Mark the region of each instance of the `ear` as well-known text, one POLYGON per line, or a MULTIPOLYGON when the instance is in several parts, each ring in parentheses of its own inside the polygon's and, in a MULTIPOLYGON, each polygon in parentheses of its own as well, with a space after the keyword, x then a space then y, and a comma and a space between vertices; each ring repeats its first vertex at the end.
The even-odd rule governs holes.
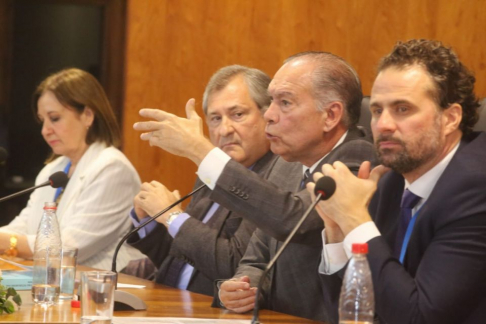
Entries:
POLYGON ((462 107, 459 103, 455 103, 451 105, 447 108, 448 109, 443 110, 442 117, 442 123, 443 121, 445 135, 447 135, 459 129, 460 124, 462 120, 462 107))
POLYGON ((329 132, 333 129, 341 122, 344 112, 344 107, 342 103, 340 102, 332 102, 329 107, 326 108, 322 118, 324 119, 323 122, 323 131, 325 132, 329 132))
POLYGON ((93 124, 94 118, 94 113, 92 109, 90 107, 86 106, 83 112, 85 124, 85 126, 89 127, 93 124))

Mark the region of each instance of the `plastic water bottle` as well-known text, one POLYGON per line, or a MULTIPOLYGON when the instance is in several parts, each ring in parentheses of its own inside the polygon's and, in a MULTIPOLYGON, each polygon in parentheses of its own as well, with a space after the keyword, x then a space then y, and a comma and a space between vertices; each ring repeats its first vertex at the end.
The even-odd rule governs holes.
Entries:
POLYGON ((59 227, 56 215, 56 203, 52 202, 45 202, 44 211, 38 229, 34 249, 34 257, 32 295, 34 303, 39 304, 46 307, 57 303, 60 295, 60 281, 61 259, 61 251, 62 245, 59 227))
POLYGON ((344 278, 341 290, 339 306, 339 324, 357 323, 362 324, 372 324, 374 316, 374 293, 371 273, 366 255, 368 252, 368 243, 352 244, 352 251, 353 255, 348 265, 344 278))

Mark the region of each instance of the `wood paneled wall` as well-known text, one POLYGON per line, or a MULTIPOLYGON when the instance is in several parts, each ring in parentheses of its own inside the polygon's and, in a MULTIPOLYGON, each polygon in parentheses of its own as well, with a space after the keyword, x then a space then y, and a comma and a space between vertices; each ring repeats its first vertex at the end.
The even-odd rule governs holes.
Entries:
POLYGON ((484 97, 486 93, 486 0, 480 0, 296 0, 128 0, 126 68, 124 110, 124 150, 139 172, 144 181, 156 179, 167 185, 170 190, 180 189, 182 194, 189 191, 194 181, 196 168, 190 161, 170 155, 139 140, 139 134, 132 129, 133 123, 140 120, 138 110, 143 107, 161 108, 178 115, 184 115, 185 102, 191 97, 195 97, 201 114, 202 94, 206 83, 214 71, 223 66, 236 63, 262 69, 272 76, 285 58, 300 51, 323 50, 342 56, 354 66, 362 79, 364 93, 369 95, 378 59, 389 52, 396 40, 406 40, 412 38, 433 38, 453 46, 466 65, 477 74, 477 95, 484 97))

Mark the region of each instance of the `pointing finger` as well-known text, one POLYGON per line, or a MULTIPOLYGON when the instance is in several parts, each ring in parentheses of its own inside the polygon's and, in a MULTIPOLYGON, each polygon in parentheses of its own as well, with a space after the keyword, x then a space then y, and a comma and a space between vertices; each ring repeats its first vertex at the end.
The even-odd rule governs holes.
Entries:
POLYGON ((154 119, 160 121, 167 119, 169 117, 174 116, 174 115, 165 111, 158 109, 148 108, 144 108, 139 111, 139 115, 145 118, 154 119))
POLYGON ((135 130, 144 131, 150 131, 157 130, 162 128, 163 123, 158 121, 146 121, 144 122, 138 122, 133 125, 133 127, 135 130))

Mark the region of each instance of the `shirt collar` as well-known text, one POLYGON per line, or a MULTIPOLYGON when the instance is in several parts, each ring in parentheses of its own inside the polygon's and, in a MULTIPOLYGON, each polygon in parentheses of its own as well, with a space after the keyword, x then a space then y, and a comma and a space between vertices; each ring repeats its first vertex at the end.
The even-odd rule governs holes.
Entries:
POLYGON ((309 169, 311 174, 312 174, 321 161, 325 158, 326 158, 329 153, 344 142, 344 140, 346 137, 348 133, 348 131, 346 131, 341 137, 331 150, 325 155, 310 167, 310 168, 304 165, 303 164, 303 169, 302 174, 304 175, 306 170, 309 169))
POLYGON ((450 162, 459 147, 459 142, 441 161, 419 178, 411 184, 405 179, 405 188, 417 195, 421 197, 422 199, 417 207, 419 207, 427 200, 435 186, 438 180, 450 162))

